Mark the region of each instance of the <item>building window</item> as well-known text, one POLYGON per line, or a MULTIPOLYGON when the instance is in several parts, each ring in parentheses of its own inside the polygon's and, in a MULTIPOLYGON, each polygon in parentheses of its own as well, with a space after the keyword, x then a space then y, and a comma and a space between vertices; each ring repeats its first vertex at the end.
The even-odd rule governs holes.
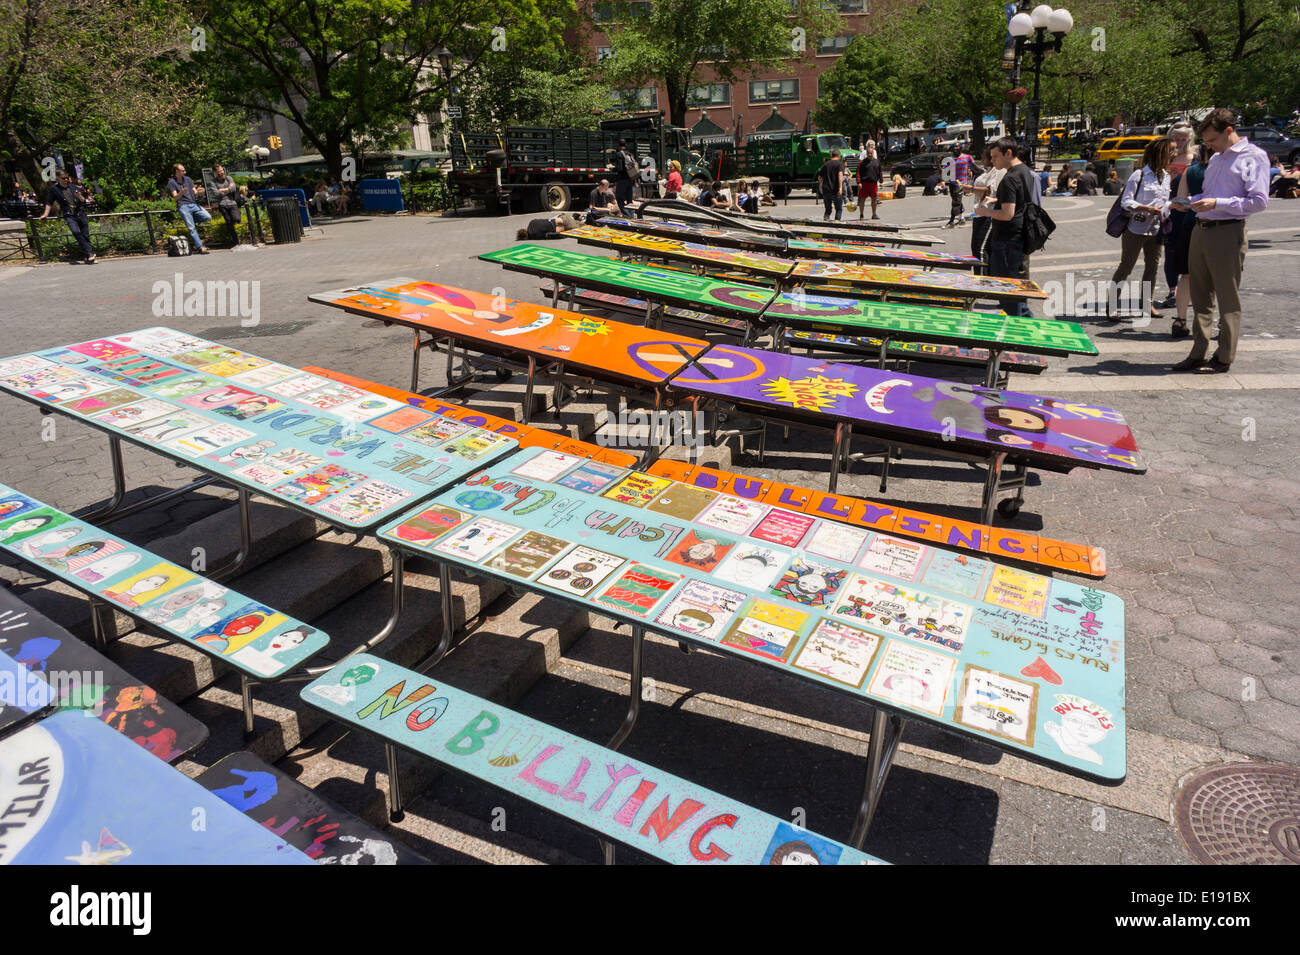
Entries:
POLYGON ((819 43, 817 51, 817 56, 836 55, 842 54, 847 47, 853 36, 841 36, 829 37, 822 39, 819 43))
POLYGON ((607 2, 603 0, 594 4, 592 8, 592 20, 597 23, 604 23, 625 22, 631 19, 647 16, 650 12, 650 0, 618 0, 618 2, 607 2))
POLYGON ((868 12, 868 7, 867 0, 823 0, 824 5, 842 14, 864 14, 868 12))
POLYGON ((635 111, 654 110, 658 109, 657 92, 657 87, 646 87, 635 89, 612 90, 611 99, 619 106, 628 111, 635 111))
POLYGON ((730 85, 726 83, 709 84, 692 86, 688 93, 687 107, 725 106, 731 103, 730 85))
POLYGON ((754 104, 795 101, 799 101, 799 81, 795 79, 772 79, 768 80, 751 81, 750 86, 750 103, 754 104))
POLYGON ((716 62, 726 60, 727 56, 725 44, 718 44, 702 51, 701 56, 701 62, 716 62))
POLYGON ((607 46, 598 46, 596 49, 596 58, 598 63, 608 59, 613 56, 614 52, 613 47, 607 46))

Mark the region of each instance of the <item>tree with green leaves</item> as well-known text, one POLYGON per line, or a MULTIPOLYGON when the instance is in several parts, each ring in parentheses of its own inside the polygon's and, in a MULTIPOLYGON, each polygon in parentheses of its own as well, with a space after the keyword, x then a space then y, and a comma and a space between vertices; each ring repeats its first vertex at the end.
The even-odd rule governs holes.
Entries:
POLYGON ((838 14, 817 0, 655 0, 647 9, 628 0, 613 0, 603 6, 610 11, 613 55, 601 64, 603 74, 613 86, 634 86, 653 81, 662 82, 667 92, 670 122, 684 126, 689 94, 707 65, 719 80, 730 83, 765 68, 772 68, 815 47, 819 39, 834 34, 839 22, 838 14))
POLYGON ((166 123, 178 100, 194 94, 191 88, 157 89, 155 67, 162 56, 191 42, 187 21, 172 0, 0 0, 0 153, 13 161, 35 189, 40 187, 55 150, 69 150, 73 138, 97 128, 141 122, 166 123))
POLYGON ((357 157, 368 147, 385 146, 400 137, 402 129, 438 113, 449 87, 440 69, 438 51, 446 47, 455 56, 451 82, 454 87, 489 57, 511 58, 529 47, 557 43, 573 0, 221 0, 212 4, 203 25, 210 31, 205 51, 194 53, 189 63, 223 105, 285 117, 297 125, 306 141, 322 155, 332 177, 341 177, 344 152, 357 157))
POLYGON ((610 86, 595 77, 592 67, 574 55, 542 47, 523 51, 517 56, 487 58, 461 85, 456 101, 464 110, 459 126, 466 129, 497 129, 510 125, 595 129, 611 107, 610 86))
POLYGON ((919 115, 921 100, 907 64, 888 40, 878 34, 855 36, 838 60, 821 78, 820 91, 814 118, 820 128, 842 130, 846 132, 869 131, 878 139, 890 126, 910 121, 919 115))
POLYGON ((927 112, 950 116, 967 116, 972 124, 972 150, 979 154, 984 148, 983 116, 1003 102, 1007 84, 1001 65, 1006 35, 1006 20, 1002 5, 984 0, 924 0, 915 7, 904 5, 891 8, 881 33, 897 57, 921 73, 917 86, 927 112))

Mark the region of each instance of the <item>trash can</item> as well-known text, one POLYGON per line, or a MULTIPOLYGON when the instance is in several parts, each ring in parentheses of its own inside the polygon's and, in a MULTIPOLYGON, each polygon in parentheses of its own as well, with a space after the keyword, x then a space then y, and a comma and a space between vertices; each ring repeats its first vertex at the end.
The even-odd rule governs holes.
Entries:
POLYGON ((264 199, 275 243, 300 242, 303 234, 298 203, 295 198, 281 196, 264 199))

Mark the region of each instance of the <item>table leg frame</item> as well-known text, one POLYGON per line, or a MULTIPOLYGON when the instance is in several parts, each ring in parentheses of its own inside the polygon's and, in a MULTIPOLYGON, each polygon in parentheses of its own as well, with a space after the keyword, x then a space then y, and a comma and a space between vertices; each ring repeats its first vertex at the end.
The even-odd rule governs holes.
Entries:
MULTIPOLYGON (((617 750, 631 734, 639 717, 642 694, 645 630, 642 626, 632 625, 632 660, 629 678, 629 705, 622 723, 606 745, 610 749, 617 750)), ((598 840, 601 846, 605 864, 612 866, 615 862, 615 844, 602 838, 598 840)))
POLYGON ((868 766, 861 802, 849 839, 849 844, 856 848, 861 848, 878 807, 882 793, 900 742, 905 722, 902 717, 877 709, 874 713, 869 745, 868 766))

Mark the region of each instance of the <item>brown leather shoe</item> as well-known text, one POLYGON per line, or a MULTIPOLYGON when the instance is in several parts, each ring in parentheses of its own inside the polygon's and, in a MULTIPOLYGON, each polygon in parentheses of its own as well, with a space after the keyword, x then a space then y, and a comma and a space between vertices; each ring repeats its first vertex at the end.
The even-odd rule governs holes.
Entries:
POLYGON ((1231 365, 1222 363, 1216 359, 1212 359, 1197 369, 1197 373, 1205 374, 1220 373, 1227 373, 1230 369, 1231 365))
POLYGON ((1198 358, 1189 357, 1172 366, 1170 371, 1177 372, 1186 372, 1193 371, 1207 364, 1207 358, 1198 358))

